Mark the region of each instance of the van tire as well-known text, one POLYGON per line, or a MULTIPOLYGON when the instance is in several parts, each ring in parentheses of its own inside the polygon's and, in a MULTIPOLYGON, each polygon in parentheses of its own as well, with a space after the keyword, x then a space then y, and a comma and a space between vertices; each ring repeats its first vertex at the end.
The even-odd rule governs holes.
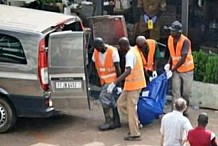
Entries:
POLYGON ((0 133, 2 133, 6 132, 13 127, 16 122, 16 120, 17 118, 13 108, 9 102, 4 99, 0 97, 0 133))

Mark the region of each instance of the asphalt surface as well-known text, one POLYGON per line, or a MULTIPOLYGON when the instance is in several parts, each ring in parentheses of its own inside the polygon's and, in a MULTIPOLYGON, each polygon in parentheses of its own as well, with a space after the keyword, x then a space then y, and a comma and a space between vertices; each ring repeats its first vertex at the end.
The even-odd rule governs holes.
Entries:
MULTIPOLYGON (((124 117, 122 117, 122 127, 117 129, 103 132, 99 131, 97 127, 103 122, 103 113, 100 104, 92 101, 92 110, 84 109, 80 109, 70 110, 66 113, 53 117, 44 119, 40 118, 22 118, 18 119, 17 123, 13 129, 7 133, 3 134, 0 134, 0 146, 149 146, 158 146, 160 142, 160 136, 159 132, 160 124, 160 119, 155 120, 152 124, 144 127, 141 130, 142 141, 133 142, 125 141, 124 142, 123 138, 127 133, 128 129, 126 121, 124 117)), ((209 123, 208 128, 210 129, 218 135, 218 112, 213 110, 199 109, 190 109, 190 118, 191 122, 195 127, 197 117, 199 112, 206 111, 209 115, 209 123)), ((165 111, 167 112, 169 111, 169 107, 167 105, 165 111)))

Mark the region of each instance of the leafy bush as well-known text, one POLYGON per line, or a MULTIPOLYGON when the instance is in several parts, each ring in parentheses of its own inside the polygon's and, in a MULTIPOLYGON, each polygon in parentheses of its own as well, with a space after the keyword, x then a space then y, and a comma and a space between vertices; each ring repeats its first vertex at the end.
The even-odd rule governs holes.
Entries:
POLYGON ((204 52, 200 50, 199 52, 193 52, 194 61, 195 65, 194 76, 194 80, 209 83, 213 83, 218 84, 218 55, 216 54, 209 54, 204 52))

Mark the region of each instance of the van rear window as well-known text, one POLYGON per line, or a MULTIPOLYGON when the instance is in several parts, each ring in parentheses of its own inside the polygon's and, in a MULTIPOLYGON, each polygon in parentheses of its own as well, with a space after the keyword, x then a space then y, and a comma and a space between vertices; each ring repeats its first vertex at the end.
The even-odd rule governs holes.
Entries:
POLYGON ((19 40, 16 38, 15 37, 0 33, 0 62, 12 63, 23 64, 27 64, 27 63, 23 48, 19 40))
POLYGON ((66 30, 77 31, 83 31, 83 29, 80 22, 76 22, 72 23, 68 25, 64 25, 64 27, 62 31, 68 31, 66 30))
MULTIPOLYGON (((83 31, 83 29, 81 24, 78 20, 78 22, 74 22, 67 25, 65 24, 62 30, 63 31, 70 31, 68 30, 75 31, 83 31)), ((47 48, 48 46, 49 34, 45 37, 45 42, 46 40, 45 45, 47 48)))

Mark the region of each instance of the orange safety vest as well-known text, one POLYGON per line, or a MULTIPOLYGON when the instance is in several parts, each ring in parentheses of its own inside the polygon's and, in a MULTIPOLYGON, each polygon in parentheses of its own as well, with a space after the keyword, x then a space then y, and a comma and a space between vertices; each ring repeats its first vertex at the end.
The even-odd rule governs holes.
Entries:
POLYGON ((113 52, 116 48, 112 47, 113 46, 106 45, 107 49, 105 53, 106 53, 104 64, 101 64, 99 57, 99 55, 100 51, 99 53, 95 48, 94 51, 94 55, 93 53, 95 60, 95 66, 96 68, 100 79, 101 85, 105 84, 109 84, 113 82, 117 79, 116 69, 115 68, 114 63, 112 58, 113 52))
POLYGON ((143 68, 145 68, 146 70, 147 62, 142 51, 136 46, 138 45, 134 46, 138 51, 141 57, 142 62, 143 66, 143 68))
MULTIPOLYGON (((151 39, 146 39, 146 41, 148 45, 149 50, 147 59, 146 61, 145 57, 141 51, 139 50, 142 60, 143 64, 143 67, 147 70, 154 71, 154 56, 156 47, 156 43, 155 40, 151 39)), ((135 47, 137 47, 136 45, 135 47)))
POLYGON ((155 40, 151 39, 147 39, 146 41, 148 45, 149 50, 147 59, 146 70, 154 71, 154 56, 156 47, 156 43, 155 40))
POLYGON ((188 54, 185 60, 184 64, 183 64, 176 70, 179 72, 186 72, 190 71, 194 69, 194 65, 192 53, 191 47, 191 43, 190 41, 186 36, 182 35, 181 36, 177 43, 176 48, 176 49, 174 48, 173 41, 173 37, 170 35, 168 39, 168 46, 170 53, 170 55, 172 59, 172 69, 177 64, 181 57, 183 45, 185 40, 188 40, 189 44, 189 47, 188 54))
POLYGON ((137 90, 142 88, 146 86, 146 84, 143 68, 142 60, 139 52, 137 48, 135 47, 130 47, 132 48, 128 51, 131 51, 135 54, 136 58, 136 63, 131 71, 131 74, 130 75, 126 77, 124 85, 124 90, 127 91, 137 90))

